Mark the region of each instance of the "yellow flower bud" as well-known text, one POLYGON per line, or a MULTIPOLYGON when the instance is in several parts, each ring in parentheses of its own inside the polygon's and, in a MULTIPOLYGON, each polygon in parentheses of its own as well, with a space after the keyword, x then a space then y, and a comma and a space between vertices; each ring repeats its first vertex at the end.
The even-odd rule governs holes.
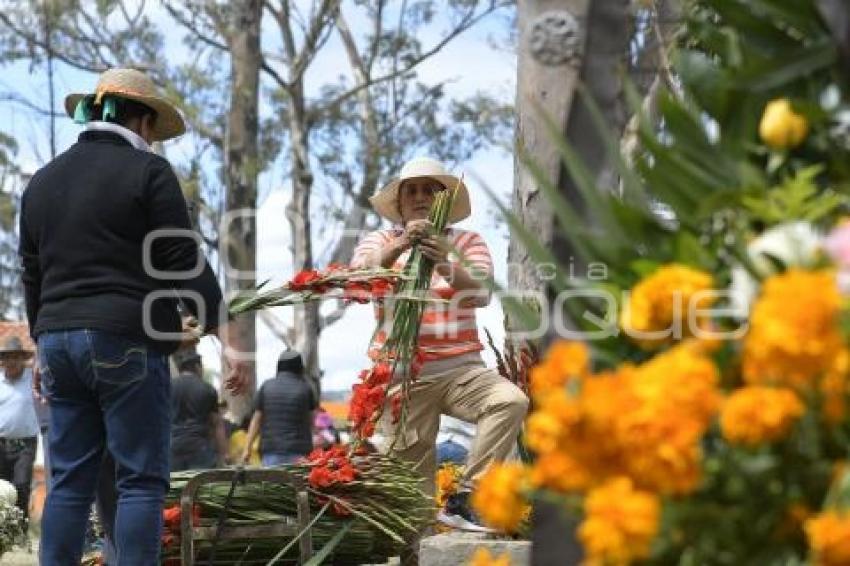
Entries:
POLYGON ((793 148, 801 144, 807 135, 809 124, 805 117, 794 112, 788 99, 783 98, 771 101, 766 106, 759 127, 759 133, 763 142, 771 148, 779 150, 793 148))

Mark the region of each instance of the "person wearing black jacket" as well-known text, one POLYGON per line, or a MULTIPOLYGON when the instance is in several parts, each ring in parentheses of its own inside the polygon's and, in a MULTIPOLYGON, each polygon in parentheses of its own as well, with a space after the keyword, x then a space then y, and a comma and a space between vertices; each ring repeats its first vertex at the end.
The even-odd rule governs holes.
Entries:
POLYGON ((294 462, 310 453, 313 447, 312 432, 313 415, 318 406, 316 394, 304 375, 304 367, 301 355, 297 351, 289 350, 282 352, 277 363, 277 371, 275 377, 264 382, 255 395, 254 410, 241 460, 244 464, 249 461, 254 441, 259 434, 261 462, 265 466, 272 466, 294 462))
POLYGON ((50 406, 49 439, 51 486, 42 519, 41 563, 49 566, 79 564, 88 515, 104 450, 114 459, 118 501, 114 532, 118 564, 158 565, 164 496, 169 486, 170 380, 167 357, 182 340, 178 296, 205 328, 222 340, 230 371, 224 383, 237 393, 245 386, 245 363, 236 357, 235 343, 228 334, 221 290, 193 235, 179 182, 167 160, 151 152, 149 144, 181 135, 186 130, 179 112, 159 94, 152 81, 140 71, 112 68, 101 75, 94 94, 70 94, 64 103, 68 114, 88 126, 74 145, 34 174, 23 196, 20 220, 20 245, 27 312, 32 335, 37 340, 39 379, 50 406))

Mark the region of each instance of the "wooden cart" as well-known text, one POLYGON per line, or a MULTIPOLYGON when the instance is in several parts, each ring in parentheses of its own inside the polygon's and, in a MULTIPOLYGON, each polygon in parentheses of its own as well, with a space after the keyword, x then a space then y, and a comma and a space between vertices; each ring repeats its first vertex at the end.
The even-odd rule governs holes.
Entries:
POLYGON ((181 562, 183 566, 191 566, 195 564, 194 551, 195 541, 247 539, 256 538, 293 537, 305 530, 304 534, 299 541, 299 557, 302 564, 309 560, 313 553, 311 532, 307 528, 310 522, 310 512, 307 492, 302 481, 283 469, 245 469, 237 468, 233 470, 213 470, 200 472, 188 481, 182 490, 180 499, 181 511, 181 562), (267 482, 288 484, 295 489, 297 517, 281 517, 281 520, 260 525, 250 526, 226 525, 192 526, 192 512, 198 490, 203 486, 213 483, 229 483, 238 477, 240 482, 267 482))

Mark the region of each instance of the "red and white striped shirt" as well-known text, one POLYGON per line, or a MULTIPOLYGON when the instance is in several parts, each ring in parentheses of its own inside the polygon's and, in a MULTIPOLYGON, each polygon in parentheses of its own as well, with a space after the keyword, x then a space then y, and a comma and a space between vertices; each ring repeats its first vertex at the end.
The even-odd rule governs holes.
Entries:
MULTIPOLYGON (((427 363, 481 351, 483 347, 478 334, 475 308, 485 306, 490 294, 485 298, 459 300, 470 295, 463 293, 459 295, 445 279, 435 271, 432 276, 430 291, 431 296, 449 300, 449 303, 428 303, 424 310, 419 337, 419 346, 427 363)), ((487 245, 479 234, 471 231, 449 228, 445 234, 451 250, 448 257, 449 263, 462 265, 471 275, 483 281, 491 278, 493 273, 492 259, 487 245)), ((361 268, 376 264, 377 256, 386 245, 401 234, 401 230, 380 230, 369 233, 358 245, 351 263, 353 267, 361 268)), ((374 359, 378 355, 392 328, 392 315, 385 316, 384 308, 380 305, 375 309, 379 326, 369 347, 369 356, 374 359)), ((409 258, 410 249, 401 254, 392 267, 401 271, 409 258)))

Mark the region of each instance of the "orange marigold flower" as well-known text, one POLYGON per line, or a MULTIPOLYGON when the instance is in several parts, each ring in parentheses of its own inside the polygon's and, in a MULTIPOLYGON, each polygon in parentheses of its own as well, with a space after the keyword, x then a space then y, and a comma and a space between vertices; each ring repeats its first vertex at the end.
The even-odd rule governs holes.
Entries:
POLYGON ((770 277, 763 283, 761 294, 752 309, 749 331, 744 341, 743 358, 743 376, 748 383, 785 385, 796 389, 812 387, 817 379, 832 366, 844 346, 838 322, 842 299, 832 271, 806 271, 798 269, 790 269, 784 273, 770 277))
POLYGON ((805 412, 805 405, 793 391, 788 389, 759 386, 747 386, 733 392, 724 404, 720 419, 721 429, 724 437, 731 443, 752 446, 776 441, 785 437, 791 428, 805 412))
POLYGON ((804 527, 809 545, 813 556, 813 563, 817 566, 845 566, 850 564, 850 513, 833 511, 828 511, 806 521, 804 527))
POLYGON ((514 462, 492 464, 480 479, 471 499, 473 507, 488 525, 506 532, 512 532, 516 530, 525 513, 525 504, 523 495, 526 489, 527 477, 527 470, 522 464, 514 462))
POLYGON ((490 553, 489 549, 482 547, 478 547, 472 557, 469 563, 469 566, 510 566, 510 556, 507 552, 502 554, 497 557, 490 553))
POLYGON ((457 492, 458 487, 461 474, 461 470, 457 465, 450 463, 446 463, 439 468, 436 474, 436 479, 435 483, 436 487, 435 499, 438 507, 442 508, 445 504, 449 496, 457 492))
POLYGON ((530 373, 530 383, 531 393, 535 398, 539 398, 555 390, 562 389, 569 379, 579 379, 587 375, 589 369, 590 357, 587 346, 580 342, 562 340, 553 344, 549 349, 543 361, 532 369, 530 373))
POLYGON ((620 318, 620 326, 631 338, 644 347, 651 348, 659 347, 677 338, 682 338, 694 335, 697 330, 705 327, 711 322, 706 316, 696 318, 697 328, 690 328, 689 312, 694 312, 699 316, 700 311, 708 309, 715 299, 708 292, 713 286, 712 275, 681 264, 669 264, 661 267, 638 283, 632 290, 629 298, 623 306, 620 318))
POLYGON ((563 389, 554 391, 542 400, 539 405, 527 420, 526 440, 529 448, 539 454, 547 453, 564 446, 569 428, 576 424, 580 418, 580 411, 578 402, 574 399, 569 397, 563 389))
POLYGON ((539 457, 535 460, 530 477, 531 485, 537 488, 544 488, 563 493, 575 492, 586 489, 590 486, 593 480, 593 475, 578 461, 563 451, 556 451, 539 457))
POLYGON ((584 502, 585 518, 578 530, 578 535, 587 555, 585 564, 589 566, 627 565, 635 561, 649 557, 652 543, 659 530, 660 502, 656 495, 635 489, 630 479, 623 477, 617 477, 590 491, 584 502))
POLYGON ((640 487, 668 494, 686 494, 698 488, 701 478, 701 455, 700 441, 719 408, 721 397, 717 387, 719 373, 713 361, 702 354, 700 350, 681 344, 634 368, 628 367, 618 373, 621 384, 619 410, 610 416, 613 438, 618 442, 622 461, 621 470, 627 472, 640 487))
POLYGON ((838 354, 820 382, 820 391, 823 399, 822 404, 823 418, 828 423, 834 425, 843 421, 847 413, 847 403, 850 398, 850 359, 850 351, 845 347, 838 354))

